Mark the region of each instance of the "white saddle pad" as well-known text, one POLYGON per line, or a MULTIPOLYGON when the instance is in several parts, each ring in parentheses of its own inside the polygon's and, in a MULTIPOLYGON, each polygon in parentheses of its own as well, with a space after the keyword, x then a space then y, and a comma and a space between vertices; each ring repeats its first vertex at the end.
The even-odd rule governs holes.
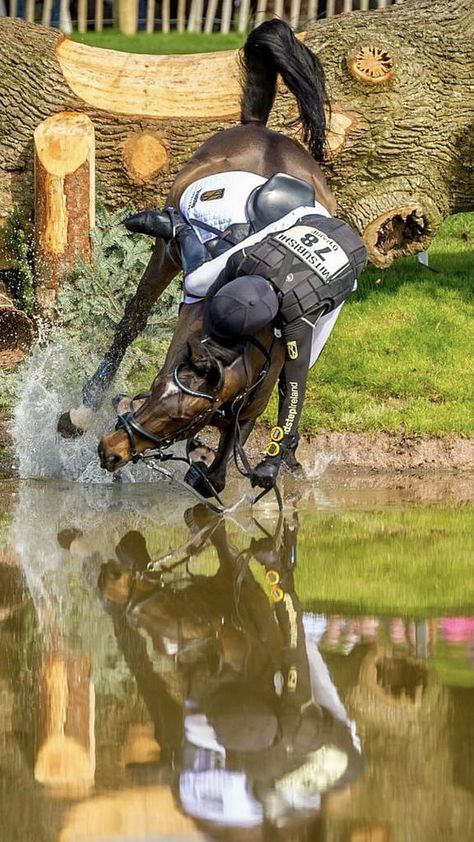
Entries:
MULTIPOLYGON (((246 205, 248 197, 255 188, 264 183, 266 179, 255 174, 243 171, 231 171, 212 175, 194 182, 185 190, 180 199, 180 211, 189 223, 193 220, 201 221, 212 226, 220 231, 224 231, 230 225, 234 223, 243 223, 247 221, 246 212, 246 205)), ((194 224, 194 229, 203 243, 216 235, 194 224)))

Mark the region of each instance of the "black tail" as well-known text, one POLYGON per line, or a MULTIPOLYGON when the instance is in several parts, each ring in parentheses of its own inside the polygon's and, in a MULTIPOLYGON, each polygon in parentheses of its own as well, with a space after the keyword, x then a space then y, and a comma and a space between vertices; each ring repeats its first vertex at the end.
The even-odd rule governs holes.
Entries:
POLYGON ((315 159, 321 161, 324 155, 326 131, 326 117, 324 107, 330 105, 326 90, 324 71, 316 55, 296 38, 289 25, 282 20, 274 19, 263 23, 251 32, 244 46, 242 61, 244 76, 241 109, 241 123, 260 122, 266 125, 276 92, 277 74, 280 73, 286 86, 297 99, 303 130, 303 138, 315 159))

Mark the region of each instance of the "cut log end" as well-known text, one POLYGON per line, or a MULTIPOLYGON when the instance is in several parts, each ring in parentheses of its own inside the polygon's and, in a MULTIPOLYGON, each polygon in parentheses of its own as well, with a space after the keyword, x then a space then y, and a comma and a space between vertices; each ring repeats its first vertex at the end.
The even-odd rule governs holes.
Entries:
POLYGON ((370 44, 360 46, 348 56, 348 67, 350 72, 353 77, 364 84, 373 85, 383 85, 389 82, 393 78, 394 72, 394 60, 390 52, 385 48, 378 45, 370 44))
POLYGON ((422 207, 418 205, 409 205, 404 207, 394 208, 378 217, 368 225, 364 232, 364 239, 368 250, 369 260, 379 266, 389 266, 396 258, 416 253, 426 248, 432 236, 428 219, 422 207))

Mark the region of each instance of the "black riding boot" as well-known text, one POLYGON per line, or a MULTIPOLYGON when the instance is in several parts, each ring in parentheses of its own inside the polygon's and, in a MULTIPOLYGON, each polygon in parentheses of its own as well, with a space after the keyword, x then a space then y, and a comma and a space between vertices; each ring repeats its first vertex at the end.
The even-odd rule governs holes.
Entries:
POLYGON ((189 274, 211 258, 207 248, 201 241, 190 224, 186 222, 182 215, 173 208, 169 207, 162 211, 145 211, 131 216, 124 221, 125 228, 133 233, 141 233, 160 238, 167 244, 174 238, 180 252, 183 270, 185 275, 189 274))

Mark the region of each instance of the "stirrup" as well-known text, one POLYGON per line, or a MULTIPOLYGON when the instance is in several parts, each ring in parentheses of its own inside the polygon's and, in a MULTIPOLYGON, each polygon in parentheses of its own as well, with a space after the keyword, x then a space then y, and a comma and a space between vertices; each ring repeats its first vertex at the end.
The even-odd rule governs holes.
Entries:
POLYGON ((123 223, 129 232, 147 235, 162 239, 167 243, 174 237, 174 226, 171 214, 168 210, 163 211, 144 211, 133 215, 124 220, 123 223))

